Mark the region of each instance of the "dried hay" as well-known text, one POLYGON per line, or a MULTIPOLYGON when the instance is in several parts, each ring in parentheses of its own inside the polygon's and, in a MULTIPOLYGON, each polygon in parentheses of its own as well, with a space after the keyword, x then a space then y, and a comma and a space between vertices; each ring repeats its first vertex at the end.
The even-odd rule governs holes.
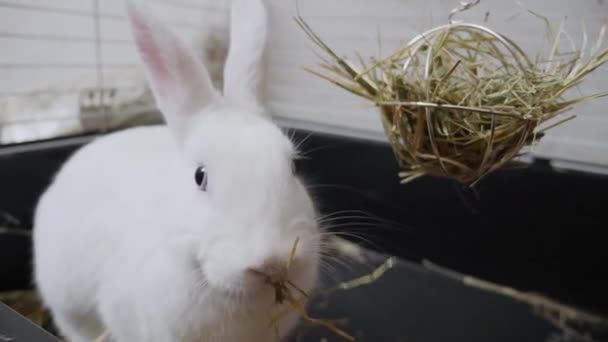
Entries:
MULTIPOLYGON (((287 267, 282 275, 275 279, 267 276, 267 283, 275 289, 275 303, 279 305, 286 303, 291 311, 295 312, 304 320, 315 325, 320 325, 349 341, 354 341, 355 339, 352 335, 346 332, 330 321, 311 317, 307 311, 305 303, 312 298, 323 295, 326 296, 336 291, 343 290, 349 290, 372 283, 381 277, 387 271, 395 265, 395 258, 389 258, 371 273, 352 280, 341 283, 332 288, 324 290, 317 291, 313 293, 308 293, 300 288, 288 279, 288 273, 294 257, 300 239, 296 239, 293 245, 287 267)), ((284 311, 272 318, 269 325, 276 328, 277 322, 289 311, 284 311)))
MULTIPOLYGON (((450 23, 430 30, 414 38, 407 44, 386 58, 371 58, 371 65, 360 58, 360 67, 335 53, 298 14, 296 21, 308 36, 330 58, 320 63, 322 71, 306 70, 358 96, 368 99, 379 107, 384 130, 401 168, 400 176, 403 184, 423 175, 432 175, 451 178, 468 185, 472 185, 486 175, 502 167, 518 155, 524 147, 531 145, 543 137, 545 131, 575 117, 570 116, 560 120, 555 119, 576 104, 608 95, 604 93, 565 99, 564 94, 577 85, 589 74, 608 61, 608 48, 600 50, 606 30, 605 25, 599 35, 598 41, 588 52, 585 45, 581 50, 571 54, 560 53, 557 46, 565 34, 562 26, 555 36, 545 18, 554 45, 545 61, 538 57, 534 62, 512 40, 484 26, 468 23, 450 23)), ((450 15, 469 8, 480 1, 466 3, 450 15)))

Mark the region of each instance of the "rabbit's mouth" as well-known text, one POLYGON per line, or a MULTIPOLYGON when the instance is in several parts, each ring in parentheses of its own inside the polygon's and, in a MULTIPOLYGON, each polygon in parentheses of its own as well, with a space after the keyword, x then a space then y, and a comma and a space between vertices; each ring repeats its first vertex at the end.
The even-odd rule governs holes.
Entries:
POLYGON ((252 281, 252 279, 244 278, 232 279, 225 281, 218 282, 216 281, 211 281, 208 277, 205 282, 211 291, 220 296, 228 299, 241 300, 249 299, 272 293, 272 287, 261 281, 252 281))
POLYGON ((231 286, 226 286, 215 289, 218 297, 222 297, 224 301, 231 303, 235 303, 239 306, 243 306, 254 305, 261 302, 271 304, 275 302, 275 291, 271 286, 255 287, 249 287, 238 285, 231 286))

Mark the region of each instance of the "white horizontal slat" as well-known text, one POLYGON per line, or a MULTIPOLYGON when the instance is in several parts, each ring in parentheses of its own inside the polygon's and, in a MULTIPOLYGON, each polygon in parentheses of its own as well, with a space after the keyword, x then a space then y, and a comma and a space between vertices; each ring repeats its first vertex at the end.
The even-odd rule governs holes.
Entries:
POLYGON ((69 37, 80 37, 93 38, 94 34, 93 25, 90 17, 74 15, 69 15, 59 12, 37 11, 20 8, 0 7, 0 32, 5 32, 35 35, 57 35, 69 37))
MULTIPOLYGON (((93 68, 85 68, 81 69, 75 68, 60 69, 56 68, 52 69, 4 69, 0 68, 0 79, 7 80, 11 80, 10 85, 5 82, 0 82, 0 97, 3 94, 16 94, 30 92, 35 90, 40 91, 46 90, 53 91, 61 91, 62 89, 89 88, 97 86, 97 71, 93 68)), ((105 86, 124 87, 132 87, 135 82, 130 77, 128 72, 133 68, 129 67, 112 69, 108 67, 103 71, 105 86)))
POLYGON ((77 13, 81 13, 89 11, 93 8, 93 0, 55 0, 51 1, 45 0, 0 0, 0 8, 17 8, 28 9, 32 11, 48 11, 52 12, 77 13))
MULTIPOLYGON (((121 40, 131 42, 132 39, 128 22, 125 20, 120 20, 101 18, 101 36, 103 40, 121 40)), ((172 31, 186 39, 199 32, 203 32, 202 26, 188 24, 182 25, 176 25, 168 20, 164 20, 162 21, 171 26, 172 31)))
MULTIPOLYGON (((77 42, 70 42, 50 40, 38 42, 34 44, 27 40, 11 38, 6 38, 0 37, 0 45, 5 49, 0 56, 0 69, 4 68, 21 69, 67 69, 72 68, 81 69, 86 68, 88 69, 95 68, 97 57, 95 51, 95 43, 91 41, 87 43, 77 42)), ((122 45, 106 44, 102 43, 102 52, 104 67, 120 67, 139 64, 140 60, 136 50, 132 45, 122 45)))
POLYGON ((90 11, 93 6, 93 0, 55 0, 51 1, 45 0, 0 0, 0 7, 17 6, 21 7, 40 8, 38 7, 49 8, 59 10, 90 11))
POLYGON ((93 42, 88 43, 48 40, 39 41, 34 44, 28 40, 13 38, 6 38, 0 37, 0 45, 4 51, 0 55, 0 65, 5 64, 45 65, 54 64, 70 65, 77 64, 93 64, 95 59, 94 53, 92 53, 94 46, 93 42))
MULTIPOLYGON (((200 25, 200 19, 197 15, 198 12, 190 10, 171 8, 166 8, 158 9, 157 6, 148 6, 159 18, 160 20, 173 27, 197 29, 200 25)), ((100 1, 100 11, 102 20, 109 21, 108 25, 112 25, 117 22, 121 22, 126 24, 125 4, 121 1, 116 1, 104 2, 100 1)))
POLYGON ((190 10, 202 10, 206 12, 226 12, 229 7, 229 2, 225 0, 145 0, 149 4, 157 4, 162 6, 169 7, 180 8, 190 10))
MULTIPOLYGON (((608 146, 605 142, 597 141, 598 139, 588 140, 560 138, 555 136, 548 136, 534 151, 535 154, 546 158, 576 163, 580 163, 584 165, 590 165, 603 168, 605 173, 606 164, 608 166, 608 146)), ((608 136, 604 135, 605 140, 608 136)))

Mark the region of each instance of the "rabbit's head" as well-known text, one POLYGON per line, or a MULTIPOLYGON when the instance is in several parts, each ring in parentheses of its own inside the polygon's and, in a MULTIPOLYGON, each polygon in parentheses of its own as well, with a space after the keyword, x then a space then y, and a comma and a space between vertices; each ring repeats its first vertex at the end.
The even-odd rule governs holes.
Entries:
POLYGON ((183 176, 190 184, 192 193, 179 201, 180 205, 188 206, 187 212, 194 213, 190 220, 196 221, 203 217, 195 254, 208 287, 231 293, 246 293, 264 288, 265 275, 270 276, 283 272, 288 263, 295 240, 299 238, 294 260, 289 269, 289 279, 305 288, 310 288, 316 279, 319 257, 320 240, 315 207, 304 185, 294 173, 293 161, 297 156, 296 148, 280 128, 273 123, 264 101, 264 84, 267 37, 267 16, 262 0, 233 0, 231 14, 231 38, 224 74, 224 88, 222 93, 213 88, 208 72, 198 57, 156 19, 143 11, 139 6, 129 5, 129 15, 138 49, 145 63, 148 78, 157 103, 175 139, 185 171, 183 176))

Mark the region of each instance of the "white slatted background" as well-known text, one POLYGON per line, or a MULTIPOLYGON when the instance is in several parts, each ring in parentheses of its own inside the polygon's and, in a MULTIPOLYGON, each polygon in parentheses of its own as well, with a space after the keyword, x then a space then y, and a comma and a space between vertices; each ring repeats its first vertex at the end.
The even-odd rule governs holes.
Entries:
MULTIPOLYGON (((0 78, 0 94, 18 94, 46 87, 55 87, 57 82, 63 82, 74 79, 89 79, 95 82, 82 85, 95 86, 97 81, 97 61, 96 41, 99 37, 101 44, 101 58, 105 75, 108 79, 122 69, 132 69, 138 62, 128 29, 124 11, 124 1, 118 0, 2 0, 0 4, 0 78), (96 8, 99 9, 99 23, 100 35, 96 36, 96 8)), ((150 7, 181 36, 192 42, 205 34, 205 29, 214 24, 223 25, 227 17, 223 1, 204 1, 190 0, 186 2, 167 0, 149 0, 150 7)), ((120 82, 113 85, 121 86, 120 82)))
MULTIPOLYGON (((79 105, 79 93, 85 89, 115 89, 118 93, 118 97, 131 98, 143 92, 146 85, 126 17, 124 0, 0 0, 0 142, 9 143, 25 142, 35 138, 50 138, 58 135, 75 134, 82 130, 79 105)), ((225 1, 209 0, 145 0, 153 12, 189 43, 198 48, 200 54, 204 55, 204 43, 212 34, 222 38, 226 36, 228 13, 225 1)))
MULTIPOLYGON (((140 84, 129 73, 137 75, 137 59, 126 25, 123 0, 0 0, 0 96, 15 96, 35 90, 54 88, 67 90, 100 84, 97 69, 99 60, 96 53, 95 40, 101 39, 104 85, 127 87, 140 84), (99 6, 100 36, 95 36, 95 3, 99 6)), ((286 125, 383 140, 383 136, 376 110, 367 103, 305 72, 301 68, 313 66, 318 60, 310 43, 294 22, 296 0, 268 0, 272 14, 272 31, 271 104, 279 120, 286 125)), ((351 56, 357 51, 367 55, 377 52, 378 33, 382 42, 382 53, 386 54, 415 35, 435 25, 444 23, 450 10, 459 5, 457 0, 299 0, 301 13, 320 36, 336 50, 351 56)), ((570 163, 575 167, 608 168, 608 100, 601 99, 575 107, 578 119, 551 131, 536 149, 535 154, 570 163)), ((193 43, 200 43, 211 29, 226 29, 228 23, 227 0, 147 0, 154 11, 178 33, 193 43)), ((489 26, 511 37, 533 55, 537 52, 543 39, 544 27, 542 22, 523 11, 514 1, 482 0, 481 5, 460 17, 481 23, 487 11, 491 12, 489 26)), ((525 7, 541 13, 556 23, 567 16, 567 29, 575 42, 582 42, 583 22, 592 42, 608 14, 608 4, 601 0, 527 0, 522 2, 525 7)), ((580 89, 583 94, 608 91, 608 68, 604 67, 589 78, 580 89)))

